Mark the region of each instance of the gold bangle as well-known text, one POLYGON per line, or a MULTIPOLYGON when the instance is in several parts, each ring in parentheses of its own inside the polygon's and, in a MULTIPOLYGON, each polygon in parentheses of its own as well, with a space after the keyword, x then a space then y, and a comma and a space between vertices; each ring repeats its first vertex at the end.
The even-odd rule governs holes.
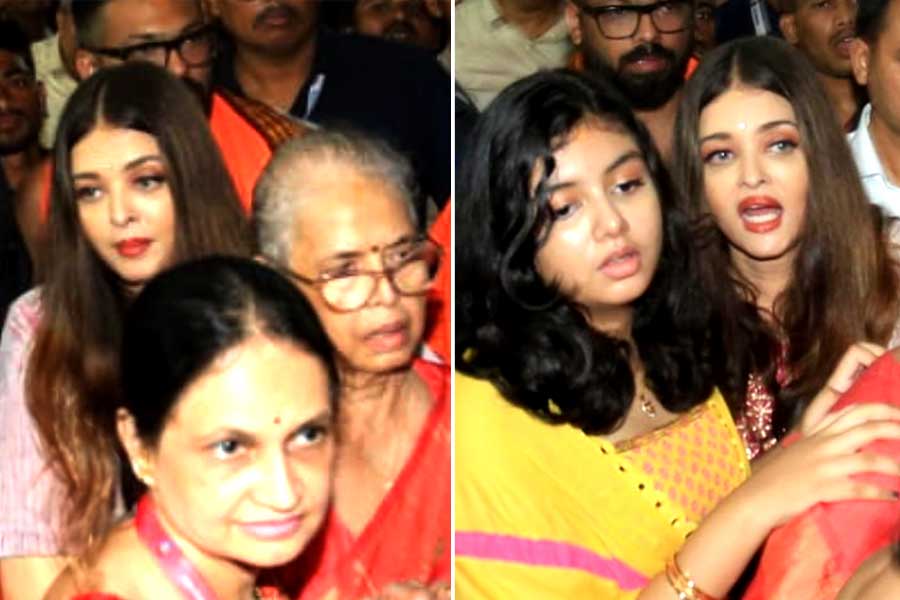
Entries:
POLYGON ((679 600, 717 600, 716 598, 702 591, 691 577, 679 567, 675 555, 667 562, 666 569, 666 577, 669 584, 677 594, 679 600))

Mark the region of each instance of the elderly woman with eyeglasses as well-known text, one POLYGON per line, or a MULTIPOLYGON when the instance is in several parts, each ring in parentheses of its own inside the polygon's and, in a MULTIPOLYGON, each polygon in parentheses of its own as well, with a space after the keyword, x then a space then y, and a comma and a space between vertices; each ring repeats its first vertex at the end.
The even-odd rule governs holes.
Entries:
POLYGON ((436 244, 420 232, 414 208, 415 186, 408 162, 381 143, 353 133, 317 131, 282 146, 265 171, 254 193, 254 218, 261 249, 265 257, 291 276, 313 305, 336 349, 341 384, 337 428, 338 445, 332 510, 319 537, 300 560, 283 574, 302 587, 300 598, 358 598, 387 593, 401 586, 443 597, 449 592, 450 546, 450 428, 449 371, 446 366, 422 357, 430 352, 422 346, 427 294, 433 283, 441 253, 436 244))

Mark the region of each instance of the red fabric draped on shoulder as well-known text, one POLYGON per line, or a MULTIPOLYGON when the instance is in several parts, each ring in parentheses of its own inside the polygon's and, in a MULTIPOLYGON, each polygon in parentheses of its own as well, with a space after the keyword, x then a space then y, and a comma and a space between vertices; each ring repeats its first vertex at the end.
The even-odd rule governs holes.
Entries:
MULTIPOLYGON (((900 502, 868 500, 818 504, 771 533, 766 543, 757 572, 744 600, 828 600, 834 598, 849 578, 868 556, 896 539, 900 522, 900 502)), ((872 364, 838 402, 833 410, 860 403, 884 402, 900 407, 900 361, 888 352, 872 364)), ((883 454, 900 461, 900 440, 879 440, 868 445, 863 451, 883 454)), ((900 492, 900 478, 872 474, 859 478, 900 492)))
POLYGON ((430 237, 439 244, 443 251, 441 262, 434 285, 428 296, 428 328, 426 338, 426 344, 448 364, 450 363, 451 341, 451 308, 452 302, 451 279, 451 262, 452 250, 451 241, 452 201, 448 201, 430 228, 430 237))
POLYGON ((372 596, 390 583, 414 581, 424 584, 450 582, 450 498, 451 486, 450 463, 450 384, 448 367, 418 359, 414 369, 430 387, 435 403, 410 458, 391 489, 383 499, 372 519, 355 539, 332 511, 318 536, 295 562, 274 575, 289 589, 299 590, 299 600, 331 599, 352 600, 372 596))

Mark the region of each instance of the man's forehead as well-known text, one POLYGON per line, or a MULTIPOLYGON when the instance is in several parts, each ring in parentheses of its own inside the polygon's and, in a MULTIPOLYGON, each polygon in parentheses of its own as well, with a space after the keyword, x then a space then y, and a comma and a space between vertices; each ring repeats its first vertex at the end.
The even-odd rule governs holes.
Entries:
POLYGON ((575 4, 581 4, 587 6, 597 7, 608 6, 643 6, 660 3, 660 0, 581 0, 575 4))
POLYGON ((116 44, 124 42, 137 43, 147 41, 166 40, 203 23, 203 14, 198 0, 110 0, 103 12, 103 24, 104 36, 108 44, 116 44))

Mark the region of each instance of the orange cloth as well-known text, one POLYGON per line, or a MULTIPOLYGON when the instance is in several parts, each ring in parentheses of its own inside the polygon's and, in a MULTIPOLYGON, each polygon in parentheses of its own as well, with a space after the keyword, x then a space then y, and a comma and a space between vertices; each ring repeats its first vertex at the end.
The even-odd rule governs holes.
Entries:
MULTIPOLYGON (((900 504, 896 501, 874 501, 870 500, 818 504, 771 533, 765 545, 757 572, 743 600, 832 600, 864 559, 896 538, 900 521, 900 504)), ((853 403, 884 402, 900 407, 900 363, 889 352, 874 362, 838 402, 832 410, 838 410, 853 403)), ((863 451, 885 454, 895 459, 900 458, 900 440, 879 440, 868 445, 863 451)), ((900 492, 900 478, 871 474, 860 478, 900 492)))
POLYGON ((210 118, 211 132, 218 145, 243 207, 247 214, 251 213, 253 188, 257 179, 270 158, 272 152, 265 139, 238 113, 220 96, 214 93, 210 118))
POLYGON ((693 74, 696 70, 699 65, 699 60, 695 57, 692 56, 689 60, 685 72, 685 80, 690 79, 693 74))
POLYGON ((332 510, 319 534, 297 561, 283 572, 288 580, 302 582, 298 600, 330 599, 353 600, 373 595, 390 583, 412 581, 427 584, 450 581, 450 494, 451 484, 450 461, 450 387, 448 367, 418 359, 414 369, 427 383, 435 402, 410 458, 377 509, 372 519, 355 540, 332 510))
POLYGON ((451 233, 452 211, 452 201, 448 201, 430 229, 430 237, 439 244, 443 251, 441 262, 434 285, 428 296, 428 328, 426 336, 426 344, 448 364, 450 363, 451 343, 451 317, 452 295, 451 285, 452 259, 451 233))
POLYGON ((212 134, 218 145, 243 207, 248 215, 251 211, 253 189, 258 178, 268 162, 274 148, 291 137, 303 132, 304 128, 300 123, 282 115, 265 105, 252 99, 240 98, 225 91, 213 94, 212 107, 209 121, 212 134))

